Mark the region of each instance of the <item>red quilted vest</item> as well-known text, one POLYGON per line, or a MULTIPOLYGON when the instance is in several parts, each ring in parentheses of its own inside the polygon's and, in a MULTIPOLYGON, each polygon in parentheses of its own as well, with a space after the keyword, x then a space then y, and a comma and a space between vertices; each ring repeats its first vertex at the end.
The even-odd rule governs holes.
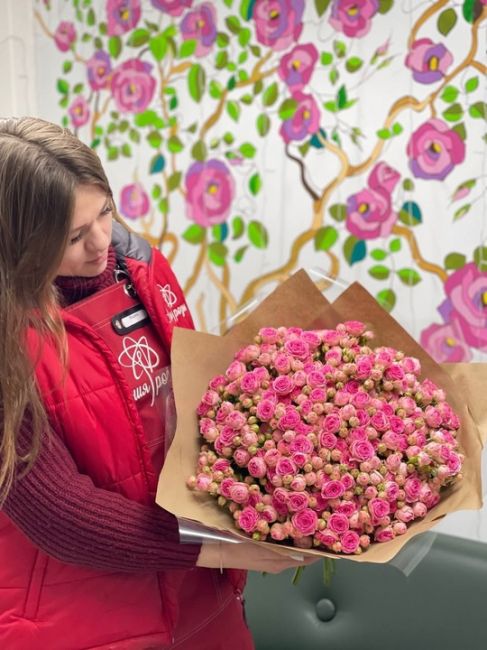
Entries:
MULTIPOLYGON (((245 572, 225 572, 196 568, 186 571, 171 571, 136 575, 92 570, 61 563, 39 550, 0 512, 0 647, 12 650, 138 650, 170 647, 176 637, 176 648, 213 649, 225 648, 224 642, 205 645, 204 629, 199 637, 197 629, 215 619, 225 621, 226 613, 239 598, 245 582, 245 572)), ((118 492, 140 503, 154 502, 158 475, 152 465, 150 452, 133 395, 115 355, 92 327, 66 310, 63 314, 68 340, 70 365, 62 388, 60 381, 61 371, 55 350, 45 344, 41 361, 36 370, 37 379, 53 429, 63 438, 81 472, 89 475, 96 486, 118 492)), ((157 250, 149 251, 131 234, 125 246, 128 250, 126 264, 138 296, 167 349, 169 349, 173 326, 194 327, 180 288, 168 264, 157 250), (130 250, 137 241, 141 251, 130 250)), ((252 647, 247 628, 237 619, 222 637, 235 636, 233 647, 247 650, 252 647)))

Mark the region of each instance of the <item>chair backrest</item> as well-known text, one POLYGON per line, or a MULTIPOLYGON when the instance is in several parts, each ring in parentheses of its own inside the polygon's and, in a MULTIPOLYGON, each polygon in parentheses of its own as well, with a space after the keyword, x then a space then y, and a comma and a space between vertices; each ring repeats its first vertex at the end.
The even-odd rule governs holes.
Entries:
POLYGON ((324 583, 321 561, 306 568, 296 586, 290 582, 295 571, 287 571, 277 575, 250 573, 245 595, 248 622, 254 636, 257 650, 412 650, 485 650, 487 646, 487 544, 437 533, 428 552, 409 575, 390 564, 379 564, 341 560, 335 561, 335 572, 328 587, 324 583))

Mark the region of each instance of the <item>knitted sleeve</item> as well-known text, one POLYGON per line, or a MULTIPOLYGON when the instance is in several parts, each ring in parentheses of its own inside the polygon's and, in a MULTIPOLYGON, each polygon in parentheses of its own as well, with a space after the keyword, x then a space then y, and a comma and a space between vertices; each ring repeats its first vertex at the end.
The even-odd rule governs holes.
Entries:
MULTIPOLYGON (((142 505, 119 494, 96 487, 88 476, 80 474, 68 450, 55 434, 44 440, 39 454, 31 470, 21 478, 17 479, 3 506, 3 510, 23 533, 38 547, 51 556, 63 562, 98 569, 133 572, 139 572, 190 568, 195 565, 200 549, 200 545, 180 544, 176 517, 156 505, 142 505)), ((21 447, 27 445, 31 433, 25 425, 20 440, 21 447)))

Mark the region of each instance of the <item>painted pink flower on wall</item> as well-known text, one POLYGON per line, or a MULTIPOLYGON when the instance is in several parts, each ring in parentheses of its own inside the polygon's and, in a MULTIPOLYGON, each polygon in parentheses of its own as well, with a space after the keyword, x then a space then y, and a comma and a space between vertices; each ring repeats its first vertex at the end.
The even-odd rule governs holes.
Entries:
POLYGON ((81 95, 76 97, 67 110, 70 117, 72 125, 75 127, 80 127, 84 125, 89 121, 90 117, 90 109, 86 99, 81 95))
POLYGON ((442 180, 449 174, 456 165, 462 163, 465 157, 465 144, 457 132, 450 129, 446 123, 437 118, 432 118, 420 126, 412 135, 407 147, 407 154, 409 158, 409 164, 412 172, 417 178, 442 180))
POLYGON ((97 50, 87 62, 86 65, 88 81, 90 86, 93 90, 99 90, 107 87, 109 83, 111 71, 112 70, 111 61, 109 54, 102 50, 97 50))
POLYGON ((200 225, 206 227, 211 226, 225 222, 228 217, 235 192, 235 182, 227 166, 221 161, 213 159, 203 162, 196 162, 191 165, 185 177, 186 191, 186 211, 188 218, 200 225))
POLYGON ((181 15, 186 9, 192 6, 193 0, 150 0, 153 7, 163 12, 171 15, 176 17, 181 15))
POLYGON ((349 197, 347 201, 347 209, 346 226, 350 233, 361 239, 373 239, 389 235, 397 218, 397 213, 393 210, 391 194, 400 179, 400 174, 394 169, 383 162, 379 162, 372 170, 368 178, 368 187, 349 197))
POLYGON ((302 20, 304 9, 304 0, 256 0, 253 11, 253 17, 255 21, 256 36, 258 41, 262 44, 271 47, 273 50, 278 51, 285 49, 297 40, 301 33, 303 27, 302 20))
POLYGON ((111 36, 119 36, 126 33, 135 27, 139 21, 141 16, 141 11, 140 0, 107 0, 106 4, 107 24, 107 33, 111 36))
POLYGON ((57 47, 60 51, 65 52, 69 50, 72 44, 76 39, 77 35, 76 30, 73 23, 68 21, 61 21, 55 31, 54 36, 54 40, 57 47))
POLYGON ((453 318, 450 322, 441 324, 432 324, 423 330, 420 337, 421 346, 439 363, 453 363, 470 361, 472 355, 469 346, 465 343, 461 327, 457 319, 453 318))
POLYGON ((133 183, 123 187, 120 194, 120 212, 126 217, 130 219, 136 219, 146 215, 148 213, 150 206, 150 200, 141 183, 133 183))
POLYGON ((114 69, 111 80, 111 90, 118 110, 125 112, 136 113, 144 111, 150 103, 153 97, 156 85, 156 81, 150 74, 152 67, 149 63, 144 62, 139 59, 131 59, 126 61, 114 69))
POLYGON ((438 310, 446 322, 450 322, 455 318, 458 322, 465 342, 475 348, 487 352, 487 273, 480 271, 475 263, 471 262, 452 273, 445 283, 446 299, 440 306, 438 310))
POLYGON ((395 188, 400 178, 400 173, 396 170, 383 162, 378 162, 371 171, 368 178, 368 185, 372 190, 383 191, 389 194, 391 194, 395 188))
POLYGON ((346 226, 350 233, 361 239, 374 239, 380 236, 387 236, 391 231, 397 217, 391 206, 391 200, 388 194, 372 190, 373 189, 365 188, 357 193, 350 196, 347 201, 347 209, 346 226))
POLYGON ((358 38, 366 35, 371 28, 372 20, 379 8, 379 4, 378 0, 334 0, 331 10, 331 14, 329 20, 330 24, 338 31, 343 32, 346 36, 358 38))
POLYGON ((278 71, 280 77, 292 91, 301 91, 309 81, 312 75, 316 63, 318 59, 318 52, 316 48, 312 43, 295 46, 292 50, 281 58, 278 71))
POLYGON ((319 129, 320 119, 320 112, 316 100, 312 95, 296 92, 291 96, 297 103, 297 107, 295 113, 291 118, 284 120, 280 128, 280 134, 286 143, 293 141, 301 141, 309 135, 313 134, 319 129))
POLYGON ((453 62, 453 57, 442 43, 434 43, 430 38, 424 38, 416 41, 412 44, 411 49, 405 59, 405 65, 412 70, 414 80, 420 83, 427 84, 433 83, 442 79, 453 62))
POLYGON ((194 39, 198 43, 195 51, 196 56, 204 56, 210 52, 215 41, 217 32, 216 25, 217 16, 214 6, 207 2, 205 2, 186 14, 183 19, 180 26, 181 33, 183 40, 187 40, 194 39))

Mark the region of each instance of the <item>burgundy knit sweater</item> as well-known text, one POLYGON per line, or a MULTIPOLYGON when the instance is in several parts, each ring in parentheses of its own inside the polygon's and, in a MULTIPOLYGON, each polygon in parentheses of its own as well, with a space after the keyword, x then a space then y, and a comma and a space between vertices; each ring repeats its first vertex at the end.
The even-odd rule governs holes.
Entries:
MULTIPOLYGON (((190 568, 194 566, 201 546, 190 544, 180 544, 176 518, 156 505, 150 506, 141 505, 119 494, 95 487, 89 476, 80 474, 67 448, 57 436, 46 434, 42 442, 41 450, 31 470, 22 478, 16 481, 3 506, 3 510, 31 541, 46 553, 63 562, 89 567, 95 569, 135 572, 190 568)), ((56 282, 61 295, 68 305, 114 283, 115 252, 111 249, 106 270, 96 278, 75 278, 59 277, 56 282)), ((25 420, 19 441, 20 448, 28 449, 31 432, 28 420, 25 420)))

